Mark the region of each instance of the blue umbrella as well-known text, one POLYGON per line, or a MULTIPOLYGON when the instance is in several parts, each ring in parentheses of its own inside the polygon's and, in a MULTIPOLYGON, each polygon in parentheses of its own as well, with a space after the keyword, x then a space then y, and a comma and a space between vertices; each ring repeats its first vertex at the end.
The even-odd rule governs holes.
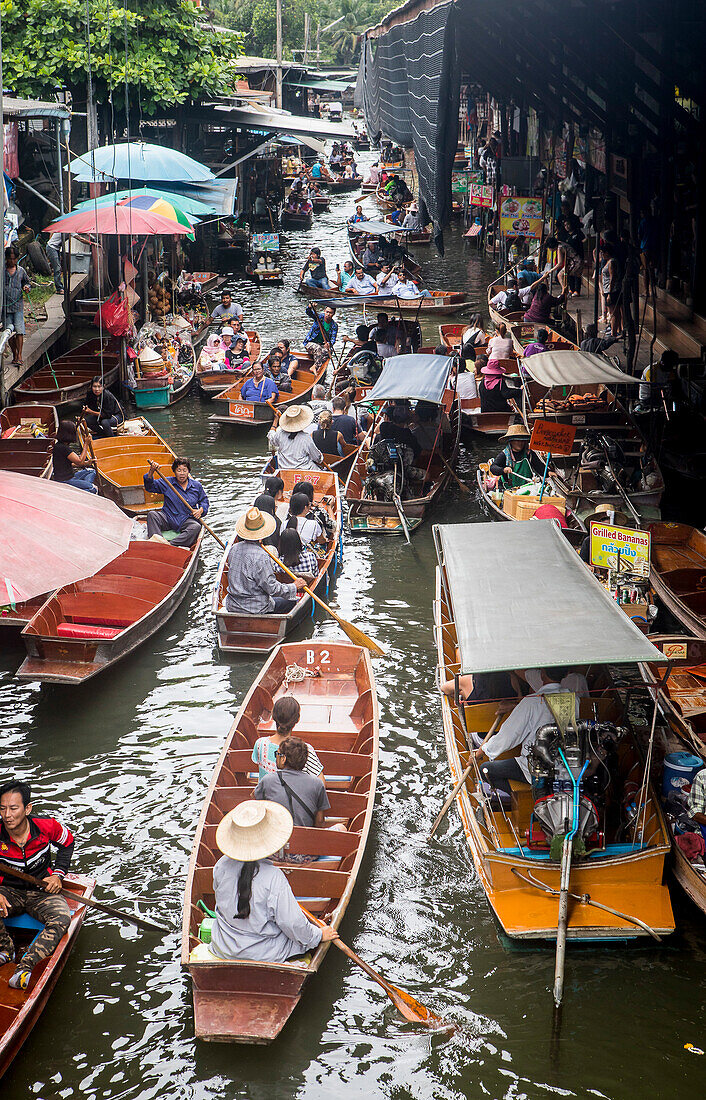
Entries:
POLYGON ((126 142, 97 148, 72 161, 71 171, 79 183, 107 182, 117 179, 125 179, 145 181, 168 181, 186 183, 211 182, 216 178, 208 168, 185 155, 172 149, 153 144, 140 142, 126 142))
POLYGON ((95 203, 99 206, 107 205, 127 199, 141 197, 162 198, 179 208, 187 214, 199 217, 204 217, 220 212, 214 205, 192 197, 185 192, 179 193, 165 189, 146 188, 126 189, 86 200, 74 205, 75 210, 91 208, 95 203))

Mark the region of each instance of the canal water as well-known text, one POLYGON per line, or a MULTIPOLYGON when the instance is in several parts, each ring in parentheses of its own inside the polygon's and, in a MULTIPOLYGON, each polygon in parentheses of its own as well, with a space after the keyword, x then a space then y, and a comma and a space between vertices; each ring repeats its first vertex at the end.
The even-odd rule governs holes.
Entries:
MULTIPOLYGON (((333 604, 381 643, 388 655, 375 663, 381 713, 381 765, 373 827, 362 871, 341 931, 358 953, 456 1027, 452 1033, 429 1034, 403 1023, 381 990, 333 948, 281 1036, 269 1049, 195 1043, 189 980, 180 970, 178 933, 160 939, 91 913, 41 1020, 0 1086, 0 1096, 11 1098, 122 1100, 279 1100, 360 1096, 428 1100, 491 1097, 607 1097, 624 1100, 702 1094, 704 1061, 683 1046, 705 1047, 703 974, 706 946, 703 921, 676 896, 679 932, 664 946, 568 949, 563 1027, 552 1041, 552 950, 512 948, 499 934, 470 860, 456 814, 451 811, 433 843, 425 837, 450 787, 436 693, 431 622, 435 557, 428 525, 415 536, 411 548, 392 540, 346 540, 343 568, 330 593, 333 604)), ((98 897, 128 907, 136 897, 145 913, 178 926, 191 839, 213 765, 239 704, 259 670, 260 661, 219 659, 209 601, 220 549, 207 537, 192 591, 170 623, 137 653, 81 689, 19 684, 13 677, 24 651, 6 643, 0 652, 1 774, 27 777, 33 784, 35 810, 61 816, 77 834, 75 868, 96 875, 98 897)), ((209 520, 224 538, 256 493, 266 447, 263 438, 242 437, 209 424, 210 407, 195 394, 151 420, 177 453, 189 455, 212 500, 209 520)), ((266 292, 236 278, 231 286, 265 345, 283 334, 298 344, 308 327, 303 300, 294 293, 301 262, 311 244, 321 243, 330 266, 347 258, 342 220, 353 210, 353 199, 342 195, 309 234, 290 234, 283 254, 287 286, 266 292)), ((445 260, 432 253, 422 260, 429 285, 471 288, 480 304, 494 271, 463 243, 460 229, 450 230, 445 260)), ((433 517, 438 522, 482 521, 476 501, 452 489, 433 517)), ((318 613, 301 635, 337 637, 337 626, 318 613)), ((496 569, 500 585, 504 564, 469 561, 469 568, 496 569)), ((461 470, 470 475, 478 455, 463 453, 461 470)), ((434 325, 424 335, 435 344, 434 325)))

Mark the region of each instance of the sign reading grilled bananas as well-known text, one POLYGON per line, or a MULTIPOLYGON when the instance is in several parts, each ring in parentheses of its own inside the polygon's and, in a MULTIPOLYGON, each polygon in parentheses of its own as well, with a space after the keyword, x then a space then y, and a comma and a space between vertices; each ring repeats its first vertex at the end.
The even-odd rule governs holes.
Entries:
POLYGON ((623 572, 628 572, 647 577, 649 575, 650 561, 651 537, 649 532, 613 526, 591 520, 590 527, 590 562, 594 567, 623 572))

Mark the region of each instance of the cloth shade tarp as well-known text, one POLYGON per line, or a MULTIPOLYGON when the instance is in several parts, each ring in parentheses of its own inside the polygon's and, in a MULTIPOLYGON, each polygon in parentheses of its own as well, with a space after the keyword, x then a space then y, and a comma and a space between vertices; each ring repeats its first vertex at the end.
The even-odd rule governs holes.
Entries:
POLYGON ((12 472, 0 471, 0 604, 25 601, 65 585, 91 576, 122 553, 128 547, 133 521, 112 502, 66 484, 12 472))
POLYGON ((477 523, 434 526, 438 559, 445 567, 452 617, 455 622, 462 674, 547 667, 664 661, 663 655, 646 638, 589 570, 551 519, 511 523, 477 523))
POLYGON ((351 223, 350 228, 356 232, 378 236, 387 235, 398 232, 418 232, 418 230, 404 230, 399 226, 379 220, 373 219, 368 221, 351 223))
POLYGON ((234 215, 238 182, 237 178, 227 177, 196 184, 192 184, 173 182, 169 184, 169 188, 178 197, 183 193, 212 207, 215 214, 222 217, 228 217, 234 215))
POLYGON ((580 385, 592 385, 602 383, 607 385, 630 384, 638 384, 640 379, 627 374, 599 355, 586 352, 566 350, 562 351, 545 352, 523 359, 523 367, 537 383, 546 387, 580 385))
POLYGON ((387 358, 384 362, 382 373, 365 398, 368 402, 379 402, 398 399, 422 400, 437 404, 441 403, 447 384, 450 371, 454 361, 453 357, 422 354, 407 354, 387 358))
POLYGON ((201 183, 213 181, 215 177, 208 168, 177 150, 154 144, 142 142, 123 142, 96 148, 71 161, 71 172, 78 182, 103 182, 114 179, 125 179, 145 181, 169 181, 187 183, 201 183))
POLYGON ((289 134, 294 136, 305 135, 321 139, 343 140, 355 138, 356 134, 351 124, 343 122, 336 122, 296 115, 273 109, 259 111, 252 107, 234 107, 223 105, 216 105, 211 108, 215 120, 222 125, 236 125, 248 129, 255 129, 278 134, 289 134))

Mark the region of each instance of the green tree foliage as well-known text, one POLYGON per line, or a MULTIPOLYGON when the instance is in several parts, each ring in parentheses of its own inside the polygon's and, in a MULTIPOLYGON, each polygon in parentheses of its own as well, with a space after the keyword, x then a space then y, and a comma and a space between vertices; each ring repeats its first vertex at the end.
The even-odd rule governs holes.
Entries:
MULTIPOLYGON (((139 101, 144 114, 152 114, 161 107, 232 92, 237 72, 236 56, 242 52, 240 34, 216 35, 202 23, 193 5, 186 0, 126 0, 125 6, 117 0, 89 0, 91 65, 96 101, 105 103, 112 88, 115 106, 123 109, 126 68, 131 108, 139 101), (127 28, 127 66, 125 52, 125 29, 127 28)), ((50 97, 57 89, 69 89, 85 100, 88 53, 85 0, 0 0, 3 37, 3 83, 19 96, 50 97)))

